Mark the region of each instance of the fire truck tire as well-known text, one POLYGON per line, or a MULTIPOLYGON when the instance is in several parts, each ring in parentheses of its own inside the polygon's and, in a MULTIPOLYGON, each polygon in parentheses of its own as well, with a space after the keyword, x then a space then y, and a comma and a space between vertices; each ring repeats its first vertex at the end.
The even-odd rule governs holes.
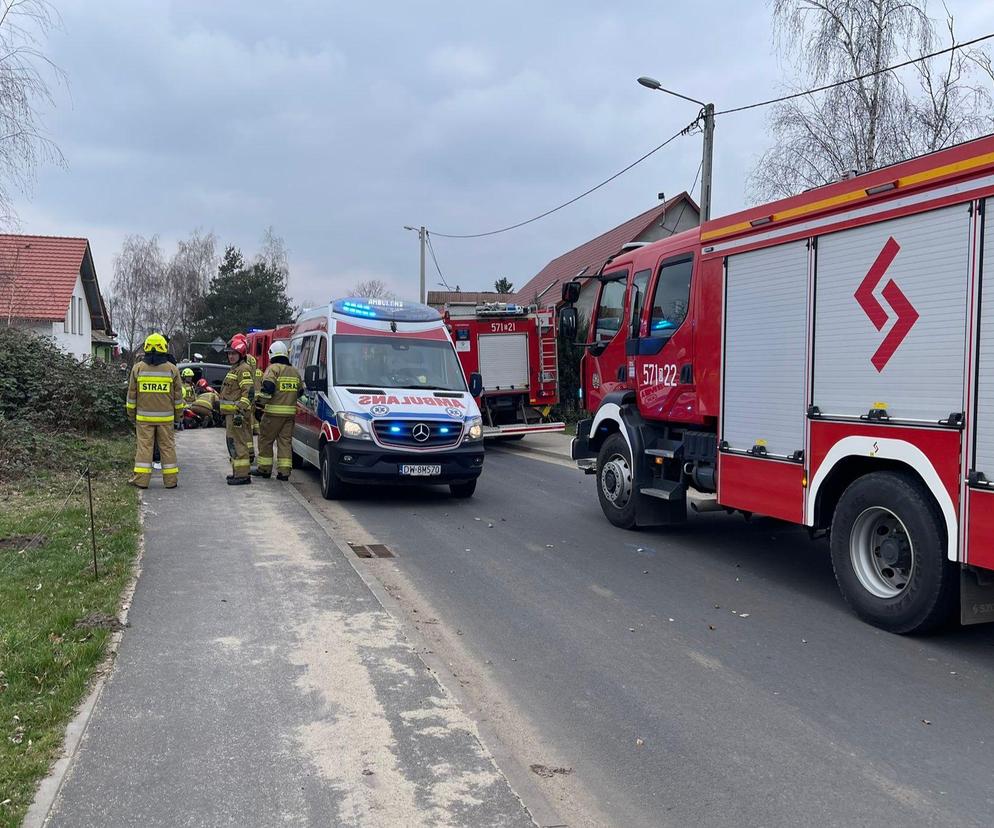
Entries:
POLYGON ((632 529, 636 528, 636 486, 630 453, 627 442, 622 434, 617 432, 609 436, 602 445, 598 455, 597 472, 597 485, 598 495, 603 512, 612 524, 621 528, 632 529))
POLYGON ((944 525, 938 506, 923 485, 910 475, 890 471, 870 473, 856 480, 844 491, 834 512, 831 529, 831 555, 837 582, 844 597, 857 615, 867 622, 893 633, 912 634, 929 632, 948 623, 957 605, 959 580, 955 565, 947 559, 944 525))
POLYGON ((449 486, 451 495, 456 498, 464 499, 472 497, 475 492, 477 480, 473 480, 456 483, 451 483, 449 486))
POLYGON ((325 499, 332 500, 341 499, 347 495, 347 485, 339 479, 334 470, 330 446, 326 445, 322 447, 320 458, 320 485, 322 494, 325 499))

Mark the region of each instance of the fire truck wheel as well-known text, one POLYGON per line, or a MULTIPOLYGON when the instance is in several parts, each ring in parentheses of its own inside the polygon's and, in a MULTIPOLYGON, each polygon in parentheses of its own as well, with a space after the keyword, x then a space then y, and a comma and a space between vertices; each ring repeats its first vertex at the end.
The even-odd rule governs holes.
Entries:
POLYGON ((612 524, 621 528, 632 529, 636 528, 635 499, 635 483, 630 454, 627 442, 621 433, 614 433, 605 440, 598 455, 597 472, 597 484, 599 500, 604 514, 612 524))
POLYGON ((456 498, 471 498, 475 492, 477 480, 473 480, 450 484, 449 486, 451 495, 456 498))
POLYGON ((326 444, 322 449, 320 457, 320 484, 323 497, 329 500, 342 499, 346 494, 347 486, 337 476, 334 471, 330 447, 326 444))
POLYGON ((955 565, 947 559, 944 525, 940 511, 928 491, 912 476, 895 472, 875 472, 856 479, 844 492, 835 510, 831 528, 831 556, 837 581, 844 598, 861 618, 878 627, 899 634, 924 633, 942 626, 950 619, 958 598, 958 575, 955 565))

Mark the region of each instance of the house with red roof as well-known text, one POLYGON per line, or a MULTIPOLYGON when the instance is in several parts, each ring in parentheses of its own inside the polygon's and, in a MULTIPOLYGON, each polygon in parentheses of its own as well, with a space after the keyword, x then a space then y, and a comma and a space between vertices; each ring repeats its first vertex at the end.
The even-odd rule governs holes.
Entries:
POLYGON ((84 238, 0 234, 0 324, 27 330, 52 339, 64 350, 81 360, 93 357, 109 360, 116 345, 116 339, 100 289, 88 240, 84 238))
POLYGON ((515 294, 514 301, 524 304, 537 304, 544 307, 560 304, 561 284, 578 277, 584 286, 581 290, 581 298, 577 305, 582 313, 590 313, 594 291, 590 289, 590 281, 608 260, 619 253, 625 245, 653 242, 700 224, 700 209, 691 196, 685 191, 553 259, 515 294))

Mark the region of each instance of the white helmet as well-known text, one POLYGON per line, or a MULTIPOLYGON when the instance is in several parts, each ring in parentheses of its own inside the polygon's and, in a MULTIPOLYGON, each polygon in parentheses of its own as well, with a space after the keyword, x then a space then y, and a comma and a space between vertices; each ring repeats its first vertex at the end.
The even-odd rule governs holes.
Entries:
POLYGON ((282 341, 275 341, 270 346, 268 350, 269 358, 271 360, 276 357, 288 357, 288 351, 286 343, 282 341))

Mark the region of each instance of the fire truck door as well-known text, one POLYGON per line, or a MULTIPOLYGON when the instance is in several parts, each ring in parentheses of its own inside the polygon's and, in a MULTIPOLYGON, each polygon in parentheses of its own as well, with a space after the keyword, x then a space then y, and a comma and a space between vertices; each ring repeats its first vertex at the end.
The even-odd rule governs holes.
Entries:
POLYGON ((667 257, 656 267, 656 280, 648 285, 642 307, 639 338, 631 343, 629 360, 633 363, 640 410, 645 416, 655 419, 692 419, 696 408, 693 390, 693 337, 690 323, 684 324, 689 312, 694 257, 690 252, 667 257))
POLYGON ((615 391, 629 387, 625 351, 627 328, 625 324, 625 314, 628 270, 622 270, 603 274, 590 325, 590 343, 586 357, 583 361, 583 387, 588 389, 587 409, 595 412, 605 396, 615 391))

